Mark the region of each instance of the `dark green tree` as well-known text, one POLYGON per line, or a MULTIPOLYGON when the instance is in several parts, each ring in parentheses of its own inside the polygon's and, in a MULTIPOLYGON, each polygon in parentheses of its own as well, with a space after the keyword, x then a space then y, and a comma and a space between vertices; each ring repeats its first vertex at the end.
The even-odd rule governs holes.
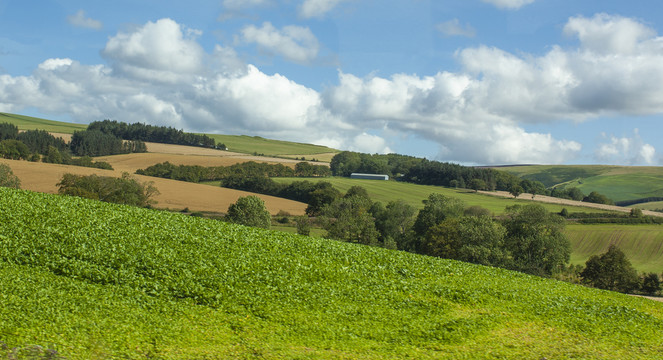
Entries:
POLYGON ((316 216, 320 214, 325 206, 332 203, 337 199, 341 197, 341 193, 328 182, 320 182, 315 185, 315 189, 309 193, 308 199, 308 206, 305 211, 307 215, 312 216, 316 216))
POLYGON ((655 296, 661 289, 661 281, 657 273, 649 273, 643 276, 641 289, 644 293, 648 295, 655 296))
POLYGON ((352 196, 338 199, 331 204, 325 206, 319 219, 325 229, 329 238, 368 245, 377 245, 377 242, 379 234, 375 227, 375 222, 370 211, 372 204, 370 199, 359 196, 352 196))
POLYGON ((416 218, 413 228, 415 234, 421 237, 425 236, 428 229, 440 223, 450 217, 457 217, 462 215, 464 211, 464 203, 459 199, 446 196, 432 192, 426 200, 423 200, 424 208, 420 210, 416 218))
POLYGON ((485 190, 487 187, 486 183, 484 180, 477 178, 473 178, 475 179, 471 179, 469 183, 469 188, 475 190, 475 192, 478 192, 478 190, 485 190))
POLYGON ((595 191, 593 191, 581 201, 586 202, 601 204, 614 205, 614 202, 608 198, 606 196, 595 191))
POLYGON ((65 195, 78 196, 108 202, 144 207, 148 207, 155 202, 151 199, 160 192, 150 183, 141 183, 126 172, 120 178, 92 175, 87 176, 71 174, 64 174, 60 182, 57 184, 59 193, 65 195))
POLYGON ((344 176, 346 177, 351 175, 351 173, 355 172, 361 167, 362 161, 360 154, 355 152, 344 151, 335 155, 332 159, 330 163, 330 168, 334 176, 344 176))
POLYGON ((426 239, 422 246, 423 254, 485 265, 503 267, 507 266, 509 261, 509 255, 504 246, 504 239, 507 231, 502 225, 485 216, 468 216, 470 217, 449 218, 428 230, 426 239))
POLYGON ((562 270, 569 261, 571 250, 570 242, 563 232, 564 228, 564 219, 558 215, 549 213, 542 205, 534 204, 523 206, 516 205, 507 209, 506 218, 503 223, 508 232, 505 241, 506 250, 510 252, 513 259, 512 267, 516 270, 540 276, 549 276, 562 270))
POLYGON ((28 160, 31 154, 28 147, 24 144, 17 140, 10 139, 6 140, 0 141, 0 157, 7 159, 20 160, 28 160))
POLYGON ((0 164, 0 187, 6 187, 20 189, 20 179, 16 176, 8 165, 4 164, 0 164))
POLYGON ((235 223, 247 226, 269 229, 271 225, 271 217, 265 206, 264 201, 258 197, 253 195, 245 197, 240 197, 235 203, 230 205, 227 211, 226 220, 235 223))
POLYGON ((598 288, 602 289, 627 293, 631 292, 639 287, 640 281, 637 272, 632 266, 626 256, 616 245, 612 244, 604 254, 591 256, 587 261, 585 265, 585 269, 579 274, 585 283, 598 288))
POLYGON ((524 190, 522 186, 518 185, 514 185, 509 189, 509 193, 516 198, 524 192, 524 190))
POLYGON ((403 250, 414 250, 411 246, 411 241, 413 236, 412 229, 415 219, 416 209, 402 200, 398 200, 389 202, 386 207, 377 201, 371 208, 371 213, 375 219, 375 225, 380 234, 380 239, 384 245, 391 241, 395 242, 397 248, 403 250))

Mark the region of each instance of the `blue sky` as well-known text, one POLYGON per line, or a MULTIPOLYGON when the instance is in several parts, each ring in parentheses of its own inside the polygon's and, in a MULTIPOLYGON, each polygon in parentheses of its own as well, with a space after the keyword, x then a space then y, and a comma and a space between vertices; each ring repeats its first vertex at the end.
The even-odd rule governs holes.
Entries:
POLYGON ((189 131, 250 135, 327 145, 338 149, 377 153, 393 152, 467 164, 512 164, 516 163, 662 165, 663 141, 660 124, 663 114, 663 5, 662 1, 567 0, 223 0, 209 1, 129 0, 104 1, 54 0, 0 0, 0 111, 82 123, 106 119, 171 126, 189 131))

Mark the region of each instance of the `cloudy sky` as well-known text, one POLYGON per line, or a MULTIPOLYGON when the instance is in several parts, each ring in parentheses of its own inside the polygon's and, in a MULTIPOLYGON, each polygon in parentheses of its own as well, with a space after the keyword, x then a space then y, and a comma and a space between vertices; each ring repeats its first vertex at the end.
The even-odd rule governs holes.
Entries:
POLYGON ((106 119, 171 126, 189 131, 249 135, 327 145, 338 149, 377 153, 393 152, 467 164, 512 164, 517 163, 662 165, 663 155, 663 3, 659 0, 325 0, 126 0, 100 1, 66 0, 0 0, 0 111, 82 123, 106 119))

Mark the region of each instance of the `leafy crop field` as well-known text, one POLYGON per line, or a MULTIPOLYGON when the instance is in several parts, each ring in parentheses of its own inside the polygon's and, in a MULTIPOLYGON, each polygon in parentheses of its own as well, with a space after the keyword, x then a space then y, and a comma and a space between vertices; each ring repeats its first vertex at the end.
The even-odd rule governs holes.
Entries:
POLYGON ((555 185, 570 186, 577 187, 586 194, 596 191, 605 195, 614 201, 619 201, 652 197, 663 197, 663 187, 660 181, 663 176, 663 167, 633 167, 619 166, 587 165, 565 166, 560 165, 550 166, 537 165, 535 166, 523 166, 505 167, 500 169, 528 179, 541 181, 548 187, 555 185))
MULTIPOLYGON (((531 200, 507 198, 476 193, 472 190, 447 188, 438 186, 421 185, 394 181, 384 181, 366 180, 337 177, 309 179, 295 178, 273 178, 274 181, 286 183, 303 180, 314 181, 327 181, 344 194, 351 186, 361 186, 365 188, 373 201, 377 201, 385 203, 401 199, 410 205, 419 209, 423 208, 422 200, 427 199, 430 193, 437 193, 461 199, 469 206, 480 206, 488 209, 495 214, 502 214, 506 207, 517 204, 528 204, 531 200)), ((556 204, 540 203, 551 212, 559 212, 564 208, 571 212, 599 212, 600 210, 556 204)))
POLYGON ((659 274, 663 272, 663 225, 616 225, 612 224, 590 225, 575 224, 567 226, 566 233, 572 244, 571 263, 583 265, 591 255, 604 253, 611 244, 616 244, 627 256, 635 268, 642 272, 653 272, 659 274))
POLYGON ((0 355, 26 352, 38 345, 69 359, 113 358, 210 359, 222 358, 363 359, 409 358, 424 359, 535 359, 548 358, 655 359, 663 357, 663 303, 501 270, 389 250, 249 228, 165 212, 128 207, 74 198, 0 188, 0 355))

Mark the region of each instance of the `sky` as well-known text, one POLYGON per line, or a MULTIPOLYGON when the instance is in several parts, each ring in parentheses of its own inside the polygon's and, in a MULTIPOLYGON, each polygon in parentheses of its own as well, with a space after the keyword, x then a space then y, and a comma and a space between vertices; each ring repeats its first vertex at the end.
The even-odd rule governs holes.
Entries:
POLYGON ((174 127, 185 131, 255 136, 324 145, 338 149, 374 153, 397 153, 468 165, 567 164, 663 165, 663 2, 656 0, 231 0, 120 0, 106 1, 74 0, 0 0, 0 111, 80 123, 109 119, 174 127))

